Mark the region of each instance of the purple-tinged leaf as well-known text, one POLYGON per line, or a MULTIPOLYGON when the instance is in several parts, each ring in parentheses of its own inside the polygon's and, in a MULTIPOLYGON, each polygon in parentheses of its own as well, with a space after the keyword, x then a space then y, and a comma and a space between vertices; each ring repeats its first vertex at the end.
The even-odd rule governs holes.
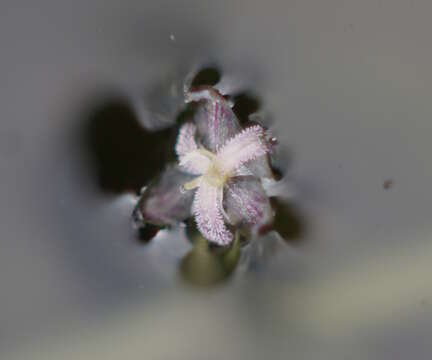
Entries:
POLYGON ((274 229, 284 241, 293 244, 299 244, 304 240, 306 231, 306 225, 305 220, 298 208, 290 202, 279 197, 274 197, 270 199, 275 211, 274 229))
POLYGON ((232 178, 227 182, 224 189, 223 204, 224 209, 232 225, 248 227, 263 226, 273 221, 273 212, 268 198, 259 180, 251 176, 245 176, 232 178))
POLYGON ((193 179, 193 176, 183 172, 176 166, 169 166, 164 171, 159 178, 148 186, 143 193, 135 209, 134 214, 135 221, 142 225, 149 223, 161 226, 167 225, 171 225, 184 220, 191 216, 191 207, 193 199, 193 192, 189 191, 182 191, 183 184, 193 179))
POLYGON ((195 121, 198 131, 198 135, 201 142, 208 150, 215 151, 225 144, 225 142, 236 135, 241 129, 239 122, 226 99, 211 87, 205 86, 189 92, 186 97, 186 101, 193 101, 200 102, 195 117, 195 121))

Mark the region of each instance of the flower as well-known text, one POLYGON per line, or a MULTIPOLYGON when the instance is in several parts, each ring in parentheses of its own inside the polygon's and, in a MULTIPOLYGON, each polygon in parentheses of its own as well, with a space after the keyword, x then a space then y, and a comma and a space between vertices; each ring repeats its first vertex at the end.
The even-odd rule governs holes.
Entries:
POLYGON ((136 215, 140 220, 159 225, 171 224, 194 216, 198 229, 207 240, 222 245, 230 244, 233 239, 232 227, 240 227, 253 230, 272 222, 273 212, 262 184, 262 179, 274 177, 267 158, 272 146, 266 131, 259 125, 253 125, 243 129, 226 99, 216 90, 207 85, 186 93, 186 102, 197 102, 197 109, 193 121, 184 123, 180 128, 175 148, 179 163, 168 167, 158 180, 147 188, 137 206, 136 215))

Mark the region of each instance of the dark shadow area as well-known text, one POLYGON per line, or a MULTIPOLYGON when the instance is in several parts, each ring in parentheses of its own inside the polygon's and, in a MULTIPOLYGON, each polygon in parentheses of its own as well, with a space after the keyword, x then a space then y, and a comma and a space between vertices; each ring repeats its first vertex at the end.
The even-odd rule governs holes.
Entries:
POLYGON ((185 221, 185 232, 187 240, 193 245, 200 241, 202 237, 196 225, 195 219, 191 217, 185 221))
POLYGON ((306 224, 304 218, 300 213, 297 208, 288 201, 285 201, 279 198, 273 197, 275 198, 271 198, 271 203, 275 211, 275 217, 274 222, 272 228, 277 231, 284 241, 290 244, 297 245, 301 243, 305 239, 306 231, 306 224))
POLYGON ((278 181, 282 179, 284 175, 284 173, 281 168, 272 164, 272 170, 275 180, 279 180, 278 181))
POLYGON ((257 112, 261 107, 261 102, 257 96, 250 92, 246 92, 248 91, 235 95, 232 99, 234 104, 233 110, 235 114, 238 118, 241 124, 244 125, 250 122, 249 116, 257 112))
POLYGON ((144 128, 139 122, 136 115, 128 101, 120 97, 109 99, 90 110, 84 124, 84 142, 89 154, 91 164, 95 170, 96 180, 102 191, 110 193, 121 193, 127 191, 139 192, 140 188, 144 185, 162 170, 168 160, 173 159, 173 146, 169 146, 175 135, 175 129, 171 128, 157 131, 151 131, 144 128))
POLYGON ((197 104, 193 103, 189 103, 185 106, 184 106, 178 114, 176 118, 176 122, 178 126, 178 128, 186 122, 192 122, 197 108, 197 104))
POLYGON ((213 86, 219 82, 221 78, 221 74, 218 68, 214 66, 208 66, 210 67, 205 67, 199 71, 197 73, 194 77, 191 83, 191 87, 196 87, 200 86, 207 85, 213 86))
POLYGON ((139 243, 145 245, 149 243, 158 233, 161 229, 161 228, 155 225, 149 224, 145 224, 147 225, 138 228, 136 233, 136 237, 139 243))
MULTIPOLYGON (((132 190, 136 193, 163 169, 167 162, 175 160, 174 149, 178 125, 192 119, 195 109, 195 104, 184 105, 182 100, 173 100, 166 84, 176 84, 176 94, 180 92, 180 81, 165 81, 148 92, 142 105, 146 110, 139 114, 147 118, 140 120, 130 100, 120 96, 110 98, 90 109, 85 117, 84 127, 83 131, 85 146, 88 151, 91 165, 95 170, 97 183, 103 192, 112 193, 121 193, 132 190), (148 127, 142 125, 147 123, 148 127)), ((196 74, 192 81, 192 86, 213 85, 219 81, 221 76, 219 70, 215 67, 205 67, 196 74)))

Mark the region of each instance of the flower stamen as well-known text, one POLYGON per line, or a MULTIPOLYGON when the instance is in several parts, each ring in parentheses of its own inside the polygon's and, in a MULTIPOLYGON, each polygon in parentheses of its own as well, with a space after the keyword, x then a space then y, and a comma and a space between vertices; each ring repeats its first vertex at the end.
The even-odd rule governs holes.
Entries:
POLYGON ((188 190, 192 190, 200 186, 201 180, 202 180, 202 176, 200 176, 189 182, 188 182, 183 185, 183 189, 188 190))
POLYGON ((225 176, 216 165, 216 164, 212 163, 207 171, 204 175, 204 178, 209 184, 218 188, 223 187, 226 181, 229 177, 226 173, 225 176))

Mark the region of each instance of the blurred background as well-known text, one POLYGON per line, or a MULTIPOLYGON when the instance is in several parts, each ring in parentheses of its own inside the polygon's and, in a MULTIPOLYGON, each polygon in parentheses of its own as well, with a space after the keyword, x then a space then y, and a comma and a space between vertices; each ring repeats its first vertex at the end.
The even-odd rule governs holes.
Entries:
POLYGON ((427 0, 177 1, 99 1, 2 0, 0 4, 0 144, 1 198, 0 277, 0 359, 264 359, 430 359, 432 355, 432 222, 432 163, 430 158, 432 127, 432 49, 430 45, 432 2, 427 0), (148 154, 160 154, 160 143, 172 135, 162 131, 148 137, 141 159, 130 142, 140 143, 141 125, 150 122, 166 125, 173 119, 179 103, 175 83, 202 62, 216 64, 222 75, 231 75, 239 89, 254 95, 269 118, 285 157, 280 165, 290 184, 290 212, 285 221, 295 221, 297 230, 284 239, 271 234, 243 248, 237 265, 230 277, 214 286, 197 287, 185 280, 179 267, 192 248, 183 227, 162 231, 148 244, 138 241, 130 220, 136 185, 130 179, 158 166, 148 154), (109 144, 109 152, 98 152, 99 144, 109 144))

